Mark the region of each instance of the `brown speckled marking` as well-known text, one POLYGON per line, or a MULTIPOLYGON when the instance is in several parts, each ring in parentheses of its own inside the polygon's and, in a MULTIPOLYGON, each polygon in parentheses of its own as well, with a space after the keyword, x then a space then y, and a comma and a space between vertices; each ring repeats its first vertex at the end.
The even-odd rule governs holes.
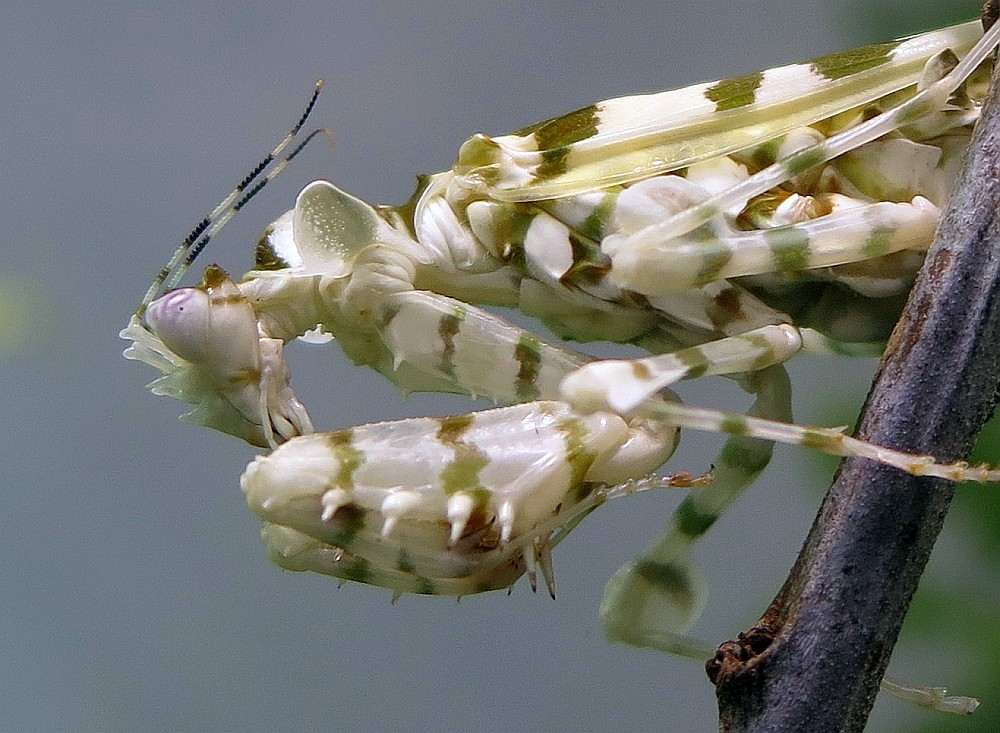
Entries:
POLYGON ((725 332, 726 328, 730 323, 740 320, 745 317, 739 292, 735 288, 727 287, 714 297, 712 301, 712 307, 708 309, 707 314, 714 328, 721 332, 725 332))

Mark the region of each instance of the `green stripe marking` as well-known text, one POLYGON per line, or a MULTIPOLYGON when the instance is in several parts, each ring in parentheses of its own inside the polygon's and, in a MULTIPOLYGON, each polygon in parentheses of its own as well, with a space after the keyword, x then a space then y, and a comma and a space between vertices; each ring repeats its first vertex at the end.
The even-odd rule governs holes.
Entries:
POLYGON ((523 246, 527 232, 538 211, 529 205, 521 204, 516 204, 503 207, 503 213, 497 217, 497 241, 512 245, 518 245, 523 257, 523 246))
POLYGON ((634 378, 639 381, 650 381, 654 376, 647 363, 637 359, 631 362, 631 371, 634 378))
POLYGON ((600 121, 599 110, 595 104, 550 120, 542 124, 533 132, 538 149, 542 152, 564 147, 596 135, 600 121))
MULTIPOLYGON (((463 171, 483 168, 495 164, 498 158, 499 145, 486 135, 474 135, 465 141, 460 147, 456 167, 463 171)), ((418 183, 424 183, 419 176, 418 183)))
POLYGON ((461 308, 454 308, 452 312, 441 317, 438 324, 438 335, 442 343, 442 347, 440 367, 444 373, 450 376, 454 376, 454 360, 455 350, 454 337, 459 332, 461 323, 465 318, 465 311, 461 308))
POLYGON ((542 153, 542 161, 535 170, 534 175, 535 181, 543 181, 553 179, 565 173, 569 169, 566 160, 571 149, 567 146, 551 150, 547 150, 542 153))
POLYGON ((842 455, 844 434, 832 432, 828 429, 806 428, 803 432, 799 445, 835 455, 842 455))
POLYGON ((415 565, 405 549, 400 549, 396 564, 397 569, 402 572, 410 574, 415 573, 415 565))
POLYGON ((605 236, 607 227, 613 216, 617 200, 617 195, 610 193, 604 195, 601 201, 586 218, 579 228, 579 234, 596 242, 601 241, 605 236))
POLYGON ((455 447, 455 458, 441 471, 440 478, 442 491, 449 495, 459 492, 467 493, 474 498, 477 507, 483 506, 489 498, 489 492, 482 484, 479 477, 480 472, 489 464, 489 457, 477 447, 464 443, 457 443, 455 447))
POLYGON ((365 461, 365 454, 353 446, 353 429, 347 429, 329 433, 327 437, 328 446, 338 464, 338 471, 331 481, 331 488, 340 488, 350 491, 354 489, 354 475, 357 470, 365 461))
POLYGON ((700 348, 696 347, 681 349, 674 353, 674 357, 686 368, 684 379, 693 379, 701 376, 708 370, 710 363, 700 348))
POLYGON ((759 169, 763 169, 777 161, 781 143, 785 140, 785 136, 782 135, 760 144, 753 148, 750 157, 750 162, 759 169))
POLYGON ((479 474, 489 462, 488 456, 478 447, 463 441, 462 437, 473 422, 474 416, 470 414, 442 418, 439 420, 438 439, 444 444, 452 447, 455 457, 442 471, 439 477, 442 491, 449 495, 462 491, 473 497, 477 511, 487 504, 491 492, 481 484, 479 474))
POLYGON ((716 104, 716 111, 720 112, 753 104, 756 98, 756 92, 763 79, 763 72, 755 72, 750 74, 719 81, 704 91, 706 98, 716 104))
POLYGON ((567 168, 566 160, 574 143, 594 136, 598 133, 599 111, 597 106, 593 105, 546 122, 534 130, 535 141, 543 159, 535 171, 535 179, 540 180, 547 180, 558 176, 566 172, 567 168))
POLYGON ((760 334, 751 334, 743 337, 745 341, 760 352, 754 359, 751 366, 752 371, 759 371, 773 364, 775 359, 773 346, 768 342, 767 338, 760 334))
POLYGON ((638 561, 634 567, 638 576, 663 592, 677 605, 683 608, 689 613, 694 610, 693 603, 697 595, 695 591, 695 584, 692 580, 689 567, 673 562, 662 563, 644 559, 638 561))
POLYGON ((890 253, 892 249, 892 230, 885 228, 877 228, 870 233, 862 248, 862 253, 866 259, 872 259, 890 253))
POLYGON ((537 382, 541 366, 540 342, 537 338, 526 332, 522 332, 514 351, 514 357, 518 364, 518 371, 516 379, 515 388, 518 399, 522 401, 529 401, 537 399, 539 392, 537 382))
POLYGON ((570 488, 578 492, 574 499, 579 502, 591 492, 591 487, 586 487, 585 480, 586 474, 593 462, 595 457, 594 453, 586 448, 584 441, 586 434, 586 429, 580 420, 573 418, 567 418, 559 421, 557 426, 563 437, 566 454, 566 459, 571 471, 570 488))
POLYGON ((792 225, 771 229, 761 230, 766 242, 771 251, 775 265, 775 270, 780 273, 789 273, 807 268, 809 260, 809 239, 806 232, 792 225))
POLYGON ((737 415, 727 415, 721 422, 719 426, 719 431, 725 433, 740 436, 745 436, 749 434, 750 429, 744 417, 737 415))
POLYGON ((424 595, 438 595, 438 591, 432 579, 420 576, 419 578, 416 593, 424 595))
POLYGON ((354 538, 364 529, 366 510, 354 504, 348 504, 339 508, 334 516, 326 525, 328 529, 323 534, 322 540, 328 543, 347 550, 351 548, 354 538))
POLYGON ((472 414, 465 414, 441 418, 438 420, 439 426, 436 436, 438 440, 447 445, 453 446, 461 441, 462 436, 472 424, 474 418, 472 414))
POLYGON ((347 562, 342 561, 338 568, 338 577, 362 583, 374 584, 369 560, 359 557, 353 557, 347 562))
POLYGON ((717 521, 719 514, 699 511, 694 500, 689 496, 680 504, 675 512, 672 520, 678 532, 688 539, 696 539, 700 537, 717 521))
POLYGON ((825 162, 826 150, 825 145, 821 144, 817 144, 802 149, 790 155, 780 162, 788 175, 793 177, 801 174, 816 166, 825 162))
POLYGON ((727 441, 717 458, 720 466, 729 466, 739 471, 741 475, 748 477, 754 477, 766 468, 771 459, 774 444, 769 441, 736 437, 727 441))
POLYGON ((700 287, 720 279, 720 273, 731 262, 733 255, 732 249, 722 241, 717 241, 708 245, 702 255, 702 264, 695 278, 694 287, 700 287))
POLYGON ((884 64, 891 60, 892 51, 898 46, 898 42, 890 42, 857 49, 838 52, 812 59, 809 63, 814 71, 828 79, 833 80, 849 76, 884 64))
POLYGON ((490 226, 493 238, 500 251, 492 252, 509 264, 519 273, 527 273, 524 252, 524 242, 528 229, 538 212, 534 207, 521 203, 513 204, 491 204, 490 226))
POLYGON ((612 268, 612 262, 610 256, 603 252, 597 243, 588 239, 580 237, 571 233, 568 238, 571 249, 573 262, 564 274, 560 278, 560 283, 568 286, 583 284, 596 285, 603 281, 612 268))

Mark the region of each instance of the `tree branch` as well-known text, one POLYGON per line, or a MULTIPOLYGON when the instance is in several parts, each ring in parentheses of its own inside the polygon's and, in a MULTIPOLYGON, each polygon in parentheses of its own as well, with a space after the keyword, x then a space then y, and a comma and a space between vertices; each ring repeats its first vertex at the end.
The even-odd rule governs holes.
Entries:
MULTIPOLYGON (((904 617, 954 493, 955 485, 941 480, 919 479, 865 460, 846 460, 826 497, 788 579, 756 627, 723 645, 706 667, 717 686, 721 731, 860 731, 864 728, 904 617)), ((996 104, 998 77, 996 73, 961 174, 920 275, 892 337, 861 418, 857 436, 874 443, 951 460, 967 455, 977 434, 996 406, 1000 370, 1000 251, 1000 105, 996 104)))

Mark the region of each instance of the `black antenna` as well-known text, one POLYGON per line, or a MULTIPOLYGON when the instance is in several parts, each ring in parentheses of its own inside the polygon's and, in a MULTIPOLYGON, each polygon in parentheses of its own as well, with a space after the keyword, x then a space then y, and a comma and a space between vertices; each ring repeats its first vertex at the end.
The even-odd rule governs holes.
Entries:
MULTIPOLYGON (((189 248, 182 262, 164 284, 165 289, 171 289, 175 287, 185 272, 209 242, 245 205, 271 181, 279 175, 284 169, 317 134, 325 134, 332 140, 329 131, 324 128, 319 128, 309 133, 307 137, 303 140, 271 171, 259 181, 215 221, 201 239, 190 245, 191 235, 184 242, 189 248)), ((203 226, 198 233, 205 231, 203 226)))
POLYGON ((270 172, 248 191, 248 187, 280 156, 301 130, 313 110, 324 82, 318 80, 303 113, 290 131, 268 155, 264 157, 212 211, 209 215, 200 221, 178 247, 168 262, 160 271, 142 299, 136 314, 141 317, 150 303, 165 290, 175 287, 190 265, 211 239, 239 210, 269 182, 279 175, 293 158, 318 134, 322 133, 331 138, 328 130, 321 128, 313 131, 285 158, 270 172))

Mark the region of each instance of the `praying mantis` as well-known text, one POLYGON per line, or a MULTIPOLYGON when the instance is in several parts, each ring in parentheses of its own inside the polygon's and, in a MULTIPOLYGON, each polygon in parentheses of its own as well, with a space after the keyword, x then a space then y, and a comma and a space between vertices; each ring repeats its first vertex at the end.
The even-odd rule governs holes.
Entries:
POLYGON ((501 137, 475 135, 462 144, 453 169, 425 178, 403 206, 372 206, 325 180, 307 184, 290 210, 267 226, 257 244, 255 267, 237 283, 213 264, 196 287, 174 288, 210 238, 299 151, 281 160, 312 107, 270 156, 189 237, 154 282, 121 336, 133 342, 125 353, 162 371, 151 390, 194 404, 189 419, 269 450, 250 463, 240 482, 251 510, 264 520, 263 542, 277 564, 410 593, 460 596, 509 587, 525 574, 555 594, 551 551, 589 512, 610 499, 653 488, 674 487, 689 491, 662 539, 611 579, 601 617, 612 639, 684 651, 682 636, 706 603, 706 592, 688 550, 766 465, 773 441, 801 445, 836 455, 866 457, 915 474, 995 482, 1000 470, 934 461, 858 441, 835 429, 792 425, 781 365, 802 353, 877 354, 929 243, 985 92, 985 62, 1000 33, 968 23, 898 41, 673 92, 608 100, 501 137), (284 345, 299 337, 334 340, 354 363, 371 367, 404 392, 434 391, 488 398, 506 406, 445 418, 417 418, 318 433, 290 385, 284 345), (747 415, 683 405, 669 386, 709 375, 730 377, 756 398, 747 415), (701 476, 655 473, 672 455, 684 427, 729 435, 711 471, 701 476), (566 344, 597 340, 633 344, 650 355, 632 359, 594 359, 566 344), (544 323, 561 341, 545 339, 487 309, 512 306, 544 323))

